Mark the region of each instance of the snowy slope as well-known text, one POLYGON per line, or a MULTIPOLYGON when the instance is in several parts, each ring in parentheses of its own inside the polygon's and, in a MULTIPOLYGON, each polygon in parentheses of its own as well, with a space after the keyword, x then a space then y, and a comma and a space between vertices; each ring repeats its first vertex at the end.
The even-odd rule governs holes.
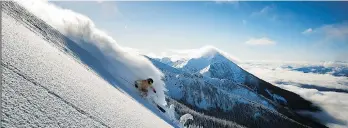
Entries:
POLYGON ((152 127, 172 127, 164 116, 160 119, 156 109, 146 109, 152 107, 145 104, 140 104, 111 85, 80 63, 74 58, 68 54, 69 49, 65 49, 61 44, 52 44, 56 41, 61 41, 61 35, 54 35, 43 23, 35 22, 35 17, 27 17, 24 15, 25 11, 11 2, 2 2, 2 64, 2 84, 3 88, 2 92, 2 126, 7 127, 152 127))
POLYGON ((67 37, 64 41, 67 42, 66 47, 76 54, 79 59, 84 63, 98 71, 104 70, 102 73, 98 72, 103 78, 105 73, 109 76, 107 78, 110 83, 116 83, 120 88, 128 93, 137 92, 133 85, 135 80, 151 78, 155 81, 153 85, 157 92, 158 99, 156 99, 157 104, 166 105, 164 95, 165 87, 162 80, 163 74, 144 57, 126 50, 125 46, 120 46, 113 38, 95 26, 92 20, 83 15, 70 10, 61 8, 47 1, 22 0, 18 0, 18 3, 30 12, 67 37), (82 52, 88 53, 87 58, 82 52))
MULTIPOLYGON (((19 1, 19 4, 40 18, 38 22, 32 14, 28 14, 30 18, 32 29, 34 29, 40 33, 52 38, 53 44, 61 48, 61 50, 75 57, 77 60, 90 68, 100 76, 111 84, 116 88, 124 92, 135 100, 154 112, 158 116, 171 123, 173 122, 177 122, 178 117, 174 117, 175 113, 169 109, 170 105, 166 103, 164 93, 166 90, 162 80, 163 74, 146 58, 137 54, 127 51, 127 48, 118 45, 115 40, 99 29, 95 27, 94 23, 89 18, 85 16, 67 9, 63 9, 45 1, 19 1), (144 99, 139 96, 139 93, 134 86, 134 81, 140 79, 145 79, 151 77, 155 81, 153 85, 157 92, 156 94, 151 91, 148 97, 144 99), (158 111, 156 105, 152 104, 154 103, 166 109, 168 109, 166 113, 162 113, 158 111)), ((27 19, 22 21, 26 23, 27 19)))

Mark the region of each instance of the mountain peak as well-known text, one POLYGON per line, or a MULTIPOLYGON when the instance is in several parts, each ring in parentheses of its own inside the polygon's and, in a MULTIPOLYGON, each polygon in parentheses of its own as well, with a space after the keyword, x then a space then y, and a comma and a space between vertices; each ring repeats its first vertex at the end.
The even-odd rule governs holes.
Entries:
POLYGON ((195 58, 212 58, 220 56, 222 56, 228 59, 233 62, 239 62, 239 59, 233 56, 232 56, 225 52, 213 46, 209 45, 205 46, 204 46, 196 50, 196 54, 192 57, 195 58))
POLYGON ((214 56, 218 54, 222 54, 220 52, 220 50, 213 46, 207 45, 209 46, 205 46, 199 49, 198 50, 197 56, 195 57, 210 57, 214 56))
POLYGON ((191 67, 192 66, 198 69, 204 68, 214 62, 228 61, 232 62, 236 64, 240 62, 240 60, 221 50, 215 47, 210 45, 207 45, 197 49, 176 50, 171 50, 175 53, 180 54, 178 55, 173 55, 170 57, 163 57, 159 58, 159 61, 166 64, 173 66, 177 68, 191 67), (181 56, 175 58, 177 59, 173 59, 173 56, 181 56))

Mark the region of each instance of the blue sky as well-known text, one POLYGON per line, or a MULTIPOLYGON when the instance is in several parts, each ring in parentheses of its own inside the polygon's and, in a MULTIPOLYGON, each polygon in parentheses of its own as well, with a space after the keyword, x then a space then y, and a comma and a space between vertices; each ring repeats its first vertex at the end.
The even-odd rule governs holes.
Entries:
POLYGON ((174 49, 194 49, 199 48, 205 45, 212 45, 242 60, 273 60, 296 61, 348 61, 348 2, 215 2, 211 1, 199 2, 131 2, 111 1, 95 2, 91 1, 87 2, 75 2, 57 1, 52 3, 63 8, 69 9, 85 15, 92 19, 97 27, 105 31, 117 41, 121 45, 138 49, 145 54, 150 53, 159 54, 174 49))

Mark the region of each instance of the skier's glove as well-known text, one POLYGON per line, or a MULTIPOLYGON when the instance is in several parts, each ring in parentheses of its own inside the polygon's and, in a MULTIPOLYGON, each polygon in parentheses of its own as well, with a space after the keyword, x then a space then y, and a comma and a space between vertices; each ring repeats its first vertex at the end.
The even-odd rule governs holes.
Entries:
POLYGON ((157 90, 153 89, 154 93, 156 93, 156 91, 157 90))

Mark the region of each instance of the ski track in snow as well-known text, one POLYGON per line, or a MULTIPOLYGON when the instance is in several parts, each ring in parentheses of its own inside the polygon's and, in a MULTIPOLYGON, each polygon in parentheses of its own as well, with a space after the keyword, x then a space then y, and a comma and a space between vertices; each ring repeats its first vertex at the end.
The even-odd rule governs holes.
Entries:
POLYGON ((4 104, 2 105, 4 108, 4 119, 3 123, 6 127, 10 127, 12 125, 19 126, 23 126, 38 127, 43 124, 47 123, 46 124, 51 127, 77 126, 92 127, 110 127, 98 119, 90 115, 83 110, 77 107, 73 104, 65 100, 55 93, 50 91, 45 87, 32 80, 26 76, 22 75, 20 72, 10 68, 6 65, 2 63, 3 69, 3 80, 4 78, 3 84, 7 85, 9 86, 4 86, 4 92, 3 96, 6 98, 4 104), (69 121, 65 121, 55 120, 55 118, 59 118, 68 119, 68 117, 74 117, 69 121), (13 102, 21 103, 21 105, 25 106, 29 106, 24 108, 15 106, 13 102), (50 110, 59 109, 60 111, 56 113, 51 114, 50 110), (20 109, 14 112, 7 108, 11 108, 20 109), (34 98, 46 100, 43 103, 39 100, 34 100, 34 98), (46 107, 51 109, 42 109, 46 107), (17 86, 19 85, 24 86, 24 87, 17 86), (12 99, 6 99, 10 97, 12 99), (58 107, 62 105, 62 108, 58 107), (35 95, 32 94, 39 94, 35 95), (27 122, 28 124, 24 123, 27 122), (30 114, 33 113, 33 115, 30 114))
POLYGON ((2 83, 3 87, 2 100, 2 125, 8 127, 152 127, 172 127, 168 123, 161 119, 152 112, 119 91, 102 79, 77 62, 72 58, 63 53, 49 43, 41 37, 27 28, 20 22, 2 11, 2 51, 2 58, 3 76, 2 83))

